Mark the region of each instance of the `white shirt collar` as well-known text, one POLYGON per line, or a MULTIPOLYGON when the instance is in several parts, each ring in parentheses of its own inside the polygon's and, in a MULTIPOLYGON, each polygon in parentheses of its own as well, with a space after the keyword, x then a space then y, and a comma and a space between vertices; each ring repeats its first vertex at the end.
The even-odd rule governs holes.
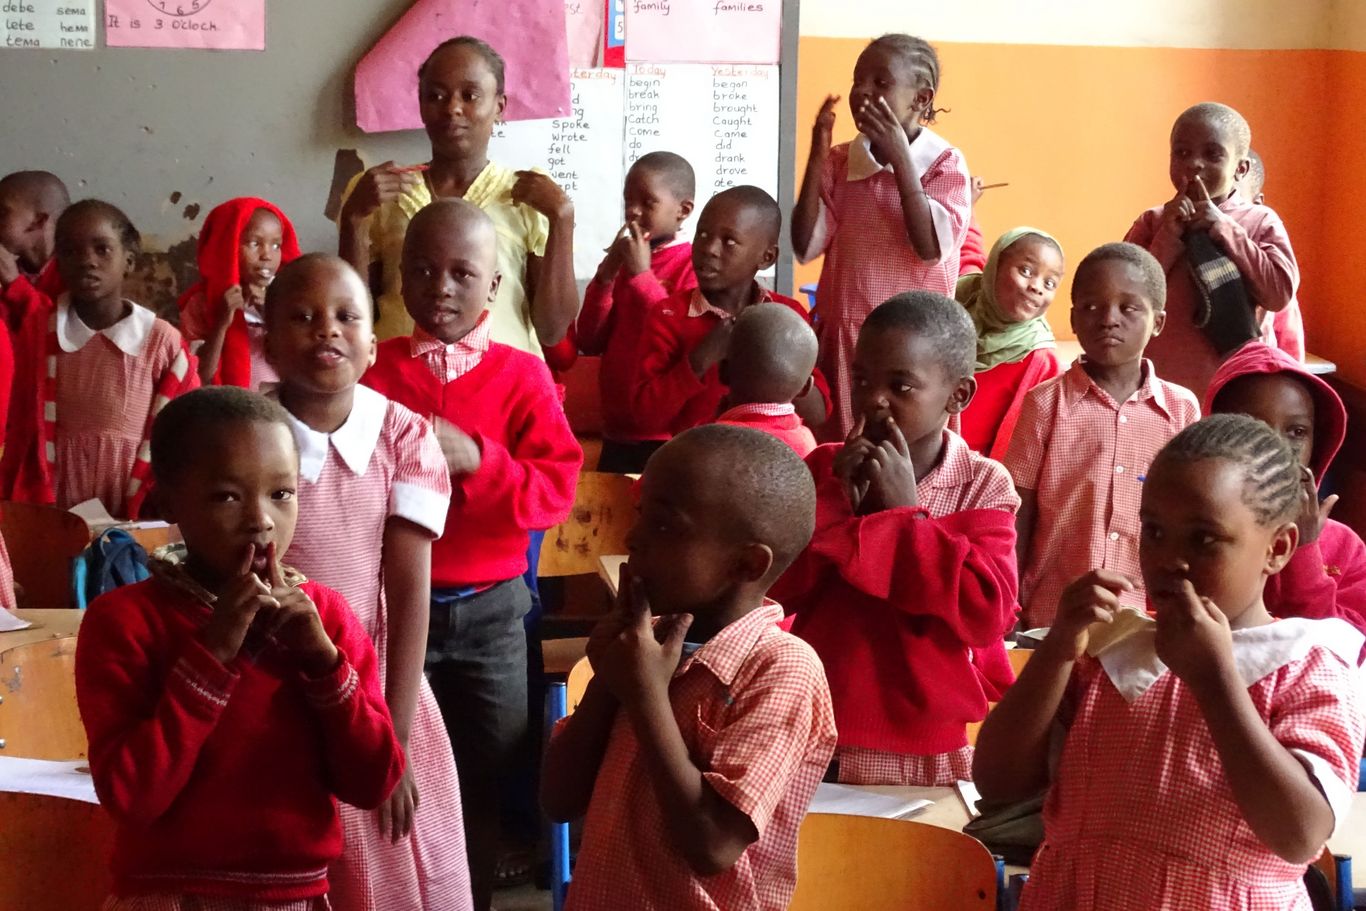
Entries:
MULTIPOLYGON (((290 419, 300 453, 300 476, 311 482, 317 482, 326 461, 329 445, 336 450, 349 469, 357 476, 364 475, 377 444, 387 412, 389 401, 385 396, 365 386, 356 385, 352 411, 343 425, 331 434, 315 431, 291 414, 290 419)), ((270 396, 278 398, 278 391, 272 391, 270 396)))
MULTIPOLYGON (((890 170, 890 165, 880 164, 872 154, 868 137, 860 133, 850 143, 850 147, 847 176, 848 181, 863 180, 883 170, 890 170)), ((946 141, 927 127, 923 126, 911 145, 912 161, 917 170, 923 174, 950 146, 946 141)))
POLYGON ((85 324, 71 306, 69 295, 63 294, 58 299, 56 317, 56 330, 59 346, 64 352, 73 353, 80 350, 97 335, 104 335, 121 351, 131 357, 140 356, 149 338, 156 319, 155 314, 150 310, 130 301, 124 301, 131 305, 131 312, 109 327, 96 331, 85 324))
MULTIPOLYGON (((1285 665, 1302 658, 1316 645, 1321 645, 1354 669, 1363 643, 1363 635, 1346 622, 1336 618, 1324 619, 1287 618, 1260 626, 1232 631, 1235 667, 1245 686, 1249 687, 1285 665)), ((1156 625, 1150 624, 1111 644, 1098 658, 1109 678, 1126 701, 1132 703, 1142 696, 1169 669, 1157 656, 1155 646, 1156 625)))

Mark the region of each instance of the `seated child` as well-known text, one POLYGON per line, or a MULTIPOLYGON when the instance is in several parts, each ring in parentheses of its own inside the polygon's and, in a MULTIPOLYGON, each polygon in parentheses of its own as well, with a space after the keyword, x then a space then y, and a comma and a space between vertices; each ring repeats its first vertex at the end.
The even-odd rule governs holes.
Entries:
MULTIPOLYGON (((691 252, 698 287, 673 294, 652 309, 646 321, 633 378, 627 386, 636 425, 650 433, 672 434, 714 420, 725 391, 716 369, 726 353, 735 318, 751 304, 771 301, 787 306, 809 320, 806 308, 795 300, 769 291, 756 281, 756 274, 776 262, 782 214, 776 202, 761 188, 737 185, 713 196, 700 215, 691 252)), ((817 428, 825 420, 829 401, 822 377, 795 404, 804 421, 817 428)))
POLYGON ((1346 438, 1347 412, 1339 396, 1327 382, 1309 373, 1287 353, 1251 342, 1227 360, 1215 375, 1205 399, 1207 411, 1248 414, 1265 422, 1285 437, 1301 463, 1305 495, 1296 519, 1299 535, 1296 552, 1283 571, 1267 580, 1264 596, 1267 608, 1274 617, 1339 617, 1366 633, 1366 546, 1351 528, 1327 517, 1338 497, 1332 496, 1320 504, 1317 487, 1346 438))
POLYGON ((966 308, 977 331, 976 392, 970 406, 960 415, 960 433, 971 448, 999 461, 1004 458, 1026 394, 1034 387, 1062 372, 1055 352, 1056 344, 1045 314, 1064 276, 1064 257, 1056 239, 1036 228, 1018 227, 1001 236, 992 247, 984 271, 959 278, 955 296, 966 308))
POLYGON ((1221 360, 1245 341, 1260 336, 1257 311, 1278 312, 1289 306, 1299 283, 1299 272, 1285 227, 1273 210, 1250 202, 1237 190, 1249 169, 1250 127, 1240 113, 1220 103, 1201 103, 1187 109, 1177 119, 1170 136, 1170 176, 1177 194, 1167 203, 1142 213, 1124 239, 1151 251, 1167 273, 1167 327, 1148 352, 1161 373, 1176 384, 1197 391, 1205 389, 1221 360))
POLYGON ((527 733, 527 652, 523 619, 532 603, 524 580, 530 531, 550 528, 569 516, 582 457, 545 364, 534 355, 489 340, 488 306, 495 300, 500 282, 494 223, 477 206, 462 200, 441 200, 417 212, 407 228, 402 259, 402 296, 416 327, 413 335, 381 343, 376 363, 364 376, 363 383, 422 416, 432 416, 454 492, 442 536, 432 546, 432 590, 426 668, 456 754, 475 908, 488 907, 492 890, 499 831, 500 789, 527 733))
POLYGON ((1023 799, 1049 785, 1044 811, 1044 841, 1034 856, 1020 911, 1125 911, 1141 909, 1310 909, 1302 876, 1351 805, 1365 731, 1356 663, 1363 636, 1342 620, 1272 619, 1262 599, 1263 584, 1287 564, 1296 546, 1295 518, 1302 498, 1298 461, 1288 445, 1264 424, 1240 415, 1215 415, 1182 430, 1155 458, 1142 492, 1142 576, 1157 618, 1091 655, 1091 638, 1113 621, 1131 579, 1112 570, 1094 569, 1067 587, 1050 633, 980 730, 975 759, 975 781, 984 799, 1005 802, 1023 799), (1065 736, 1060 759, 1049 749, 1060 725, 1065 736))
POLYGON ((181 330, 197 352, 201 383, 243 386, 255 390, 278 379, 263 354, 263 310, 265 293, 281 266, 301 255, 294 228, 283 212, 266 200, 248 197, 229 200, 213 209, 205 220, 198 242, 198 267, 201 279, 180 297, 181 330))
POLYGON ((45 171, 19 171, 0 179, 0 305, 3 309, 3 319, 11 333, 17 333, 30 310, 48 308, 64 288, 54 260, 56 221, 71 202, 66 186, 56 175, 45 171))
POLYGON ((1015 621, 1016 585, 1014 513, 1020 503, 1004 467, 972 451, 946 424, 972 399, 975 331, 964 309, 953 300, 930 292, 907 292, 885 302, 864 321, 853 358, 853 406, 859 418, 846 443, 819 446, 806 460, 817 483, 817 524, 812 542, 773 590, 793 617, 792 632, 812 644, 828 672, 839 735, 837 780, 848 783, 942 786, 970 777, 971 753, 965 728, 986 716, 988 704, 1012 680, 1002 640, 1015 621))
POLYGON ((746 308, 736 320, 726 356, 719 365, 719 377, 728 388, 716 423, 751 427, 771 434, 789 445, 802 459, 816 447, 814 435, 797 414, 792 402, 808 392, 812 385, 817 353, 817 339, 807 320, 789 308, 778 304, 763 303, 746 308))
POLYGON ((1033 389, 1026 397, 1005 463, 1022 501, 1016 521, 1022 619, 1026 627, 1050 626, 1064 587, 1090 568, 1101 568, 1129 576, 1136 584, 1122 594, 1122 602, 1142 608, 1145 596, 1139 577, 1139 501, 1149 464, 1166 442, 1201 416, 1194 393, 1161 379, 1143 351, 1163 330, 1166 283, 1160 264, 1142 248, 1126 243, 1110 243, 1091 251, 1078 268, 1072 287, 1071 325, 1085 354, 1061 376, 1033 389))
POLYGON ((677 235, 694 208, 695 176, 692 167, 683 157, 663 151, 645 154, 632 165, 626 176, 624 194, 627 223, 585 290, 583 305, 573 329, 582 352, 602 356, 599 376, 604 427, 599 471, 641 473, 650 454, 668 439, 668 432, 642 433, 632 419, 628 391, 639 353, 640 337, 647 313, 655 304, 673 294, 696 287, 691 258, 692 245, 677 235))
MULTIPOLYGON (((1276 312, 1264 312, 1260 328, 1262 342, 1286 352, 1302 364, 1305 360, 1305 332, 1302 313, 1296 296, 1283 310, 1276 312)), ((1265 169, 1261 156, 1254 150, 1250 149, 1248 155, 1251 166, 1244 180, 1245 187, 1239 192, 1255 205, 1265 205, 1264 199, 1265 169)))
POLYGON ((137 518, 151 479, 145 446, 154 416, 167 401, 199 385, 194 360, 177 330, 148 310, 123 297, 123 285, 141 240, 135 228, 120 209, 99 200, 86 200, 70 206, 56 222, 56 262, 66 291, 52 307, 30 311, 16 341, 15 391, 0 471, 0 498, 47 504, 65 509, 92 498, 98 498, 112 516, 137 518))
POLYGON ((819 661, 811 648, 780 628, 783 608, 765 598, 765 591, 810 539, 815 509, 811 478, 799 459, 781 441, 752 429, 711 425, 684 432, 652 457, 642 480, 639 516, 627 540, 631 559, 623 569, 616 609, 596 626, 588 647, 594 675, 578 708, 551 734, 542 775, 542 803, 551 818, 565 821, 586 815, 582 844, 567 897, 566 909, 680 908, 746 911, 786 909, 796 884, 797 831, 831 756, 836 740, 829 690, 819 661))
POLYGON ((376 356, 371 303, 365 284, 349 265, 335 257, 312 253, 284 267, 265 295, 266 354, 278 372, 279 384, 271 394, 286 407, 301 455, 296 534, 286 554, 289 563, 309 577, 337 589, 376 646, 386 702, 409 763, 401 782, 375 814, 344 803, 340 808, 345 849, 331 869, 329 900, 335 911, 470 909, 471 903, 455 761, 437 704, 423 673, 430 599, 431 542, 443 532, 450 498, 450 480, 439 444, 426 421, 357 381, 376 356))
POLYGON ((153 561, 154 578, 104 594, 90 605, 79 636, 75 670, 78 707, 89 738, 89 767, 101 805, 115 818, 114 894, 105 911, 217 909, 283 911, 326 908, 327 866, 343 852, 336 800, 371 809, 381 804, 400 780, 405 762, 384 703, 373 645, 339 594, 280 564, 295 529, 299 454, 281 406, 239 388, 210 388, 168 403, 153 427, 151 449, 161 515, 178 524, 185 545, 153 561))

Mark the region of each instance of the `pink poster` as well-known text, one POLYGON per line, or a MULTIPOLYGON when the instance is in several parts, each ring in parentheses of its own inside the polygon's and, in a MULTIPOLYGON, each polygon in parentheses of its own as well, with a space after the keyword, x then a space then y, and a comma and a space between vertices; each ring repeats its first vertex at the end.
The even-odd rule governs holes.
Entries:
POLYGON ((569 60, 570 66, 577 69, 602 66, 603 39, 605 4, 604 0, 564 0, 569 60))
POLYGON ((783 0, 626 0, 626 54, 628 62, 657 63, 683 62, 777 64, 779 60, 783 0))
POLYGON ((265 50, 265 15, 264 0, 105 0, 106 43, 112 47, 180 48, 234 50, 265 50))
POLYGON ((570 81, 564 0, 418 0, 360 61, 354 74, 357 123, 367 133, 421 128, 417 96, 417 68, 437 45, 453 36, 472 35, 486 41, 502 55, 506 63, 507 121, 567 116, 570 112, 570 81))

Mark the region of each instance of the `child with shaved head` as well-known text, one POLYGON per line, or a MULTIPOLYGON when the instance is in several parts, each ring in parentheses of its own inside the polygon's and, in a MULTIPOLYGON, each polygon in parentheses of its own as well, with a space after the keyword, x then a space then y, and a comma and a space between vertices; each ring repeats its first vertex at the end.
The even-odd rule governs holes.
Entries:
POLYGON ((17 171, 0 179, 0 285, 5 321, 11 330, 17 330, 25 315, 34 308, 50 304, 64 289, 54 263, 56 221, 70 203, 69 191, 57 176, 47 171, 17 171))
POLYGON ((728 388, 717 423, 751 427, 771 434, 789 445, 804 459, 816 446, 814 435, 797 414, 793 402, 812 388, 818 346, 816 336, 807 321, 789 308, 768 302, 747 308, 736 320, 727 355, 720 365, 720 378, 728 388))

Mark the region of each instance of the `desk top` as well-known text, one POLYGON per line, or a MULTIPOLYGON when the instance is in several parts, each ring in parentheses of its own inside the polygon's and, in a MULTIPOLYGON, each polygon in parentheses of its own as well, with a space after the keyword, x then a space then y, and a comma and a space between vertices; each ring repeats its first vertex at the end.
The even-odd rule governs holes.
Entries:
POLYGON ((21 630, 0 633, 0 651, 38 641, 67 637, 76 635, 85 611, 72 609, 22 609, 15 612, 18 617, 33 624, 32 626, 21 630))

